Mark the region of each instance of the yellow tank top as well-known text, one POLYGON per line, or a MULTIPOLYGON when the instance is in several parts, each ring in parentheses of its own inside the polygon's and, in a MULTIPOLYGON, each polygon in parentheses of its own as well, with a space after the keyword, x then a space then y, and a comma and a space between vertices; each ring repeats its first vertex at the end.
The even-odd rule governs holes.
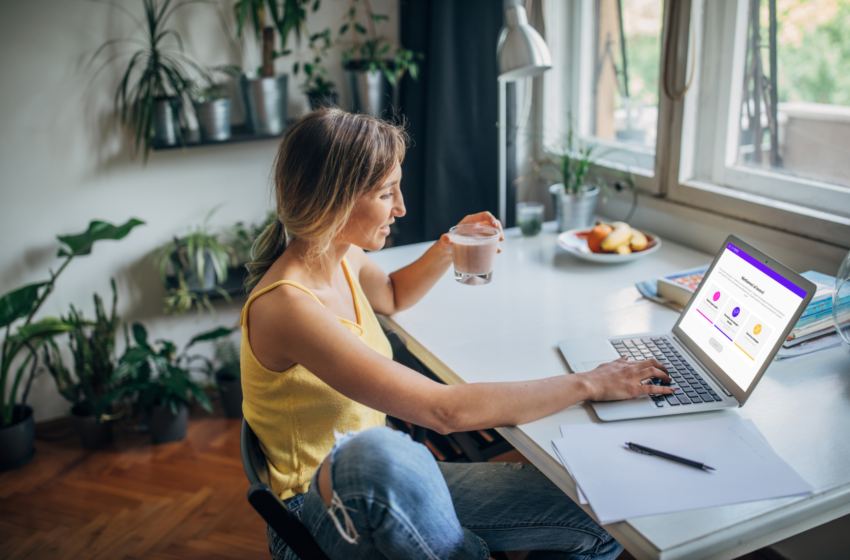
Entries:
MULTIPOLYGON (((386 424, 385 414, 364 406, 335 391, 299 363, 282 372, 273 372, 262 366, 253 353, 249 342, 247 317, 250 305, 259 296, 281 285, 290 285, 309 294, 321 305, 321 301, 309 290, 298 283, 284 280, 274 283, 250 297, 242 310, 241 323, 241 380, 243 391, 243 414, 258 438, 269 467, 272 490, 283 500, 308 490, 311 477, 336 442, 334 432, 359 431, 386 424)), ((347 328, 366 345, 387 358, 392 359, 392 349, 361 287, 344 258, 342 266, 354 299, 357 323, 338 318, 347 328)))

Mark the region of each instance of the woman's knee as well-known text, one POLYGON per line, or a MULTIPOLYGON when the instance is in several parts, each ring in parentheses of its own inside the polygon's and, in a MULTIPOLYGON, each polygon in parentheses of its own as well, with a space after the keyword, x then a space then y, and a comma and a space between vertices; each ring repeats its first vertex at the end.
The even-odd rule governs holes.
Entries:
POLYGON ((330 467, 333 489, 337 491, 339 486, 353 485, 360 488, 364 485, 371 486, 391 486, 402 482, 404 487, 415 488, 421 485, 410 482, 437 477, 442 478, 440 471, 433 457, 426 447, 411 440, 407 434, 384 427, 376 427, 354 434, 346 434, 337 444, 330 457, 330 467))

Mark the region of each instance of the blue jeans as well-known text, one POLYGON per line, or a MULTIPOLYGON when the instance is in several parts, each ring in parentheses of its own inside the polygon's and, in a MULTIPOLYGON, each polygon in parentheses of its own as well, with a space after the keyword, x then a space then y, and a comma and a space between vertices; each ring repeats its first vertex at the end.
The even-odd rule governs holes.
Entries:
MULTIPOLYGON (((329 465, 333 499, 329 509, 319 493, 317 471, 307 492, 286 501, 290 510, 297 514, 325 553, 333 560, 401 559, 456 560, 488 560, 490 551, 533 550, 527 560, 614 559, 623 548, 568 497, 533 466, 502 463, 437 463, 426 447, 414 442, 405 434, 382 426, 342 437, 331 452, 329 465)), ((267 532, 275 560, 293 560, 297 558, 269 526, 267 532)))

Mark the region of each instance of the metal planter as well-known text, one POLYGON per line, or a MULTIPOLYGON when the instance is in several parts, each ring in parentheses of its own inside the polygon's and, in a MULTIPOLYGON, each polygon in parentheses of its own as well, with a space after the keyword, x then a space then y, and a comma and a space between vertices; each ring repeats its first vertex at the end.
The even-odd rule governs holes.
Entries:
POLYGON ((231 99, 227 98, 223 98, 194 104, 196 114, 202 139, 210 141, 223 141, 229 139, 231 135, 231 99))
POLYGON ((390 116, 393 112, 392 106, 394 91, 393 86, 382 72, 376 71, 369 71, 365 72, 352 68, 346 68, 345 73, 352 92, 352 112, 368 114, 377 117, 390 116))
POLYGON ((563 184, 555 184, 548 188, 553 197, 559 232, 582 227, 589 227, 593 225, 593 218, 600 189, 595 186, 578 194, 566 194, 563 184))
POLYGON ((266 135, 281 135, 287 127, 287 75, 269 78, 249 78, 243 75, 240 80, 246 115, 246 124, 252 133, 266 135))
POLYGON ((35 452, 33 443, 34 439, 34 419, 33 410, 30 406, 16 405, 13 412, 13 424, 0 429, 0 472, 20 467, 28 463, 32 458, 35 452))
POLYGON ((179 114, 179 99, 171 97, 156 97, 154 105, 154 142, 158 144, 169 145, 175 145, 182 139, 178 116, 179 114))
POLYGON ((339 107, 338 93, 334 92, 327 95, 308 95, 309 103, 311 111, 314 110, 326 107, 339 107))

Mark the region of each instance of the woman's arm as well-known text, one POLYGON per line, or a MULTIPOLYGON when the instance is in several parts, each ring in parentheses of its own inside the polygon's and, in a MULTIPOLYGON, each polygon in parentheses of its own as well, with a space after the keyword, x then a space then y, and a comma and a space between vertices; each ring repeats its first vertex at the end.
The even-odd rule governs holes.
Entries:
POLYGON ((651 392, 669 394, 674 388, 639 384, 653 376, 670 381, 661 364, 653 360, 629 363, 622 359, 601 366, 589 373, 568 375, 526 382, 482 383, 451 386, 442 385, 381 355, 364 345, 328 310, 319 306, 310 296, 293 288, 283 287, 263 296, 264 306, 253 305, 249 320, 250 343, 256 354, 278 361, 298 362, 338 392, 369 407, 442 433, 522 424, 544 417, 583 400, 611 400, 628 398, 651 392))
MULTIPOLYGON (((418 259, 409 265, 388 275, 366 256, 362 249, 352 247, 349 251, 360 270, 358 275, 361 286, 374 311, 387 316, 411 307, 423 298, 427 293, 445 273, 452 262, 451 239, 445 234, 418 259)), ((475 223, 487 225, 502 229, 499 222, 490 212, 483 212, 465 217, 459 224, 475 223)))

